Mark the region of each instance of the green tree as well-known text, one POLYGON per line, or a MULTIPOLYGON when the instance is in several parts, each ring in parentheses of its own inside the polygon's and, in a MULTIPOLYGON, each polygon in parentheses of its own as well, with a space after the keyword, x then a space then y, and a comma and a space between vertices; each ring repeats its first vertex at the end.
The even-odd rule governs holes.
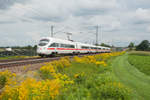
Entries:
POLYGON ((36 50, 37 49, 37 45, 34 45, 33 49, 36 50))
POLYGON ((101 43, 100 46, 108 47, 112 47, 110 45, 103 43, 101 43))
POLYGON ((143 40, 136 48, 136 50, 140 50, 145 51, 149 50, 149 41, 147 40, 143 40))
POLYGON ((132 42, 131 42, 128 47, 130 48, 131 51, 134 47, 134 43, 132 42))

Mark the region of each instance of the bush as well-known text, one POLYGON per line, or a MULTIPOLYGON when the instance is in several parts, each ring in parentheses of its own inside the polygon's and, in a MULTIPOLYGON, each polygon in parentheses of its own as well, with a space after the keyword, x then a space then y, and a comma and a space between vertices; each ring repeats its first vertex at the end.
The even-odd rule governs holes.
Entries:
POLYGON ((2 75, 0 77, 0 89, 4 87, 7 81, 6 76, 2 75))
POLYGON ((16 76, 16 74, 9 72, 11 71, 6 70, 2 72, 0 72, 0 90, 2 88, 7 84, 13 84, 13 80, 14 82, 13 77, 16 76))
POLYGON ((97 95, 98 93, 100 98, 109 99, 110 98, 116 100, 129 100, 130 96, 129 98, 130 90, 128 89, 120 83, 114 82, 110 83, 107 83, 102 85, 98 88, 97 89, 97 95))
POLYGON ((95 85, 89 84, 93 86, 90 90, 91 90, 92 98, 95 100, 103 99, 105 100, 109 99, 114 100, 130 100, 130 89, 129 89, 122 84, 118 82, 115 82, 113 79, 113 78, 110 73, 106 73, 102 74, 98 77, 96 78, 94 84, 95 82, 95 85))

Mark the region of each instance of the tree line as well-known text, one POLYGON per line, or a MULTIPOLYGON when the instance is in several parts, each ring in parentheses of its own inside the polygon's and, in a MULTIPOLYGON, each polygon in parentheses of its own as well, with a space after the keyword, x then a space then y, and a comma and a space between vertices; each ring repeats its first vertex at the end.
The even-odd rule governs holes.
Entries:
POLYGON ((128 47, 129 47, 130 50, 133 50, 135 47, 135 50, 140 51, 150 51, 150 42, 147 40, 143 40, 141 43, 136 46, 135 46, 133 42, 130 43, 128 47))
POLYGON ((32 46, 30 45, 26 46, 10 46, 4 47, 0 47, 0 48, 4 49, 2 48, 6 48, 19 49, 23 49, 32 50, 36 50, 37 49, 37 45, 32 46))

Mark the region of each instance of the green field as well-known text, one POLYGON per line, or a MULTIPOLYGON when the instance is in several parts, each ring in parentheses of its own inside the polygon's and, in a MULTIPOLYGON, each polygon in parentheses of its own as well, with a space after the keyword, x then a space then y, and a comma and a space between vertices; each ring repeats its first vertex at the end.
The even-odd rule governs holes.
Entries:
MULTIPOLYGON (((132 94, 134 95, 132 95, 134 99, 132 100, 149 100, 150 98, 150 77, 139 71, 135 66, 131 65, 128 61, 128 56, 131 56, 127 54, 124 55, 119 57, 118 57, 113 61, 112 66, 114 74, 118 80, 119 81, 121 82, 132 89, 134 93, 132 94)), ((144 69, 144 66, 146 65, 141 65, 142 69, 144 69)), ((135 60, 138 62, 136 62, 134 63, 139 63, 138 60, 135 60)))
POLYGON ((150 56, 143 55, 139 54, 141 55, 135 54, 130 54, 128 58, 129 63, 134 66, 140 71, 146 74, 146 75, 150 75, 150 56))
POLYGON ((146 51, 131 51, 127 53, 130 55, 137 55, 146 56, 150 56, 150 52, 146 51))

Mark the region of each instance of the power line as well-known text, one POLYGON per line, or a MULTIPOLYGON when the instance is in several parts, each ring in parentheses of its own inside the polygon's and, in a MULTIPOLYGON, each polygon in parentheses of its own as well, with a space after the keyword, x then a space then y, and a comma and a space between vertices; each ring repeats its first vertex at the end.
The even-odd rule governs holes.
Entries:
POLYGON ((55 36, 55 34, 61 32, 65 32, 63 31, 67 28, 65 27, 62 28, 62 29, 53 33, 55 36))

